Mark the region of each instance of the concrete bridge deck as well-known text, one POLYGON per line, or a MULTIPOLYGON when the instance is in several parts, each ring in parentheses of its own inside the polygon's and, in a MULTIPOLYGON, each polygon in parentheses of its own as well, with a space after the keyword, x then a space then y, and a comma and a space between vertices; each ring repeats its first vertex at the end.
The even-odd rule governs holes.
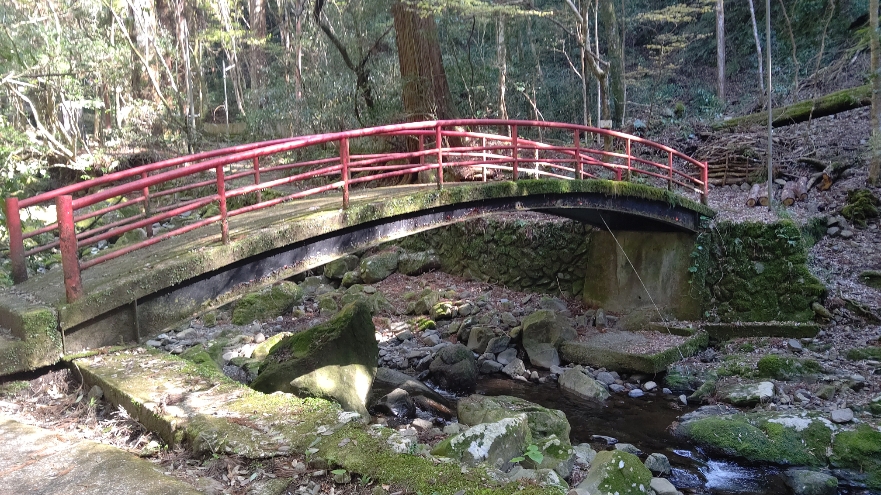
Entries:
POLYGON ((9 372, 54 362, 60 355, 88 348, 141 340, 205 310, 227 303, 257 285, 270 283, 324 264, 345 254, 424 230, 497 211, 534 210, 573 218, 617 230, 664 230, 695 231, 711 211, 700 204, 663 190, 624 182, 596 181, 521 180, 517 182, 457 183, 438 191, 435 185, 414 185, 353 190, 348 210, 340 208, 340 194, 332 193, 294 201, 229 218, 230 243, 223 245, 217 225, 202 227, 83 271, 84 297, 68 304, 61 269, 55 269, 0 292, 0 323, 21 340, 0 339, 0 372, 9 372))

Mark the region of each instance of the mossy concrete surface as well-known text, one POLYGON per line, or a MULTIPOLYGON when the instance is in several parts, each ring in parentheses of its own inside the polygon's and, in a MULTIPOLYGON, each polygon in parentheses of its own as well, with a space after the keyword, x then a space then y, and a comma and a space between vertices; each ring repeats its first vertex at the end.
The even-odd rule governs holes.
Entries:
POLYGON ((438 464, 432 459, 414 455, 394 453, 387 441, 393 430, 346 420, 337 404, 321 399, 301 399, 289 394, 279 393, 268 395, 250 389, 228 378, 211 367, 202 367, 162 352, 129 349, 124 351, 97 355, 73 361, 82 373, 87 387, 96 384, 101 386, 108 400, 125 408, 129 414, 172 445, 187 443, 198 453, 209 455, 213 453, 239 455, 249 458, 267 458, 279 455, 304 454, 308 448, 318 449, 311 456, 324 458, 332 466, 370 477, 377 482, 405 486, 409 492, 433 493, 455 493, 460 490, 479 495, 505 495, 516 492, 526 495, 559 494, 559 489, 533 486, 501 485, 490 479, 486 471, 479 466, 464 472, 458 464, 438 464))
POLYGON ((151 462, 119 449, 90 441, 67 438, 59 433, 20 423, 0 415, 0 466, 1 492, 10 494, 43 493, 85 495, 128 494, 157 495, 196 495, 200 493, 185 483, 163 473, 151 462))
POLYGON ((0 376, 31 370, 57 362, 62 355, 62 335, 57 329, 57 320, 56 313, 52 308, 27 302, 17 298, 9 298, 5 304, 0 304, 0 326, 13 330, 10 338, 0 337, 0 376))
POLYGON ((574 341, 564 342, 560 348, 560 356, 564 361, 596 367, 604 367, 610 370, 628 372, 657 373, 663 371, 671 364, 693 355, 708 345, 708 335, 702 331, 696 333, 680 344, 652 353, 629 353, 622 350, 630 346, 638 346, 648 342, 647 337, 640 332, 614 331, 595 336, 586 341, 574 341))
POLYGON ((821 328, 818 324, 811 322, 784 322, 774 321, 762 322, 755 322, 709 323, 703 323, 702 327, 714 341, 724 341, 736 338, 761 337, 806 338, 814 338, 821 328))

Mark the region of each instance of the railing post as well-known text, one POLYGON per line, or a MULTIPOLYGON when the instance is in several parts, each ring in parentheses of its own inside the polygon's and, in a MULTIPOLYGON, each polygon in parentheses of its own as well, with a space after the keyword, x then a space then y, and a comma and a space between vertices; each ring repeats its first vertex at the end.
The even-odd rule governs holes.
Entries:
POLYGON ((6 199, 6 218, 7 230, 9 234, 10 244, 9 254, 11 262, 12 276, 14 284, 18 284, 26 281, 28 277, 24 253, 23 238, 20 215, 19 202, 18 198, 10 197, 6 199))
POLYGON ((343 184, 343 208, 348 210, 349 204, 349 141, 347 137, 340 140, 341 173, 343 184))
POLYGON ((517 125, 511 125, 512 158, 513 179, 514 181, 518 180, 518 174, 519 176, 518 167, 519 163, 518 136, 517 125))
POLYGON ((72 303, 81 297, 83 292, 74 219, 72 201, 72 195, 63 195, 56 198, 56 204, 59 232, 59 246, 61 251, 63 275, 67 302, 72 303))
MULTIPOLYGON (((256 185, 260 184, 260 176, 259 161, 259 157, 254 157, 253 160, 254 180, 254 184, 256 185)), ((256 191, 257 203, 262 203, 262 193, 261 189, 256 191)))
POLYGON ((708 194, 709 190, 708 185, 708 163, 704 162, 702 170, 703 192, 701 199, 702 204, 707 205, 708 203, 708 194))
POLYGON ((437 186, 438 190, 442 189, 444 184, 443 177, 443 164, 442 141, 442 132, 441 125, 437 124, 435 129, 437 149, 437 186))
POLYGON ((674 178, 673 171, 673 152, 669 150, 668 155, 668 167, 669 171, 668 190, 673 190, 673 182, 674 178))
POLYGON ((483 165, 482 170, 483 182, 487 182, 487 167, 485 166, 488 160, 487 153, 487 141, 486 137, 482 137, 482 149, 481 156, 483 165))
POLYGON ((583 165, 580 154, 580 133, 578 129, 574 129, 574 141, 576 160, 576 175, 577 179, 582 180, 583 178, 583 165))
POLYGON ((217 190, 219 202, 219 207, 221 219, 221 240, 224 245, 229 244, 229 233, 225 184, 225 178, 223 165, 218 165, 216 168, 216 176, 217 190))
POLYGON ((631 168, 632 164, 631 155, 631 140, 627 137, 625 147, 626 154, 627 172, 627 181, 632 181, 631 168))
POLYGON ((425 162, 424 149, 425 151, 424 144, 424 135, 420 134, 418 138, 418 142, 419 160, 420 166, 424 166, 425 162))
MULTIPOLYGON (((149 199, 149 186, 145 186, 142 190, 142 195, 144 199, 143 206, 144 215, 145 219, 150 217, 150 211, 151 209, 149 199)), ((152 224, 148 224, 145 228, 148 238, 152 238, 154 234, 152 224)), ((141 174, 142 179, 146 181, 149 175, 146 171, 141 174)))

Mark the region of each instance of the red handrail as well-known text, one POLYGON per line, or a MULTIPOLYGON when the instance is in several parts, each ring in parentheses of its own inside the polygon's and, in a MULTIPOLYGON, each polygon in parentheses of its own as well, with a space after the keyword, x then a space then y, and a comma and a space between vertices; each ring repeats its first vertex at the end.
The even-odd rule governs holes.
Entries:
POLYGON ((229 243, 228 217, 341 188, 343 208, 348 208, 350 187, 391 177, 427 171, 436 173, 437 188, 444 188, 444 168, 474 166, 489 170, 506 173, 515 181, 522 174, 562 179, 641 177, 650 182, 698 194, 705 204, 708 196, 707 165, 668 147, 639 137, 610 130, 563 123, 515 120, 466 119, 407 123, 247 144, 185 156, 116 172, 20 200, 14 197, 6 199, 13 281, 18 284, 27 279, 26 256, 57 248, 61 253, 68 302, 76 300, 82 294, 81 270, 193 229, 214 223, 221 224, 221 242, 229 243), (113 238, 142 227, 148 238, 84 262, 79 260, 80 248, 113 238), (379 137, 402 138, 419 142, 417 151, 358 153, 353 140, 379 137), (202 207, 216 201, 219 214, 153 236, 152 224, 202 207), (43 204, 56 204, 58 221, 26 233, 22 232, 21 209, 43 204), (141 213, 77 233, 75 222, 112 212, 129 205, 140 205, 141 213), (309 159, 268 166, 259 159, 294 151, 313 153, 309 159), (570 133, 568 138, 550 144, 527 138, 536 129, 548 135, 552 131, 570 133), (256 192, 256 204, 228 211, 227 199, 256 192), (265 201, 261 191, 266 189, 301 184, 301 189, 265 201), (335 156, 314 157, 328 146, 338 146, 335 156), (113 198, 127 199, 127 202, 86 209, 113 198), (240 162, 245 169, 228 174, 223 168, 240 162), (58 238, 37 244, 41 236, 58 231, 58 238), (602 137, 603 147, 590 147, 591 139, 602 137), (30 250, 25 250, 24 239, 33 239, 30 250), (197 176, 183 185, 175 182, 197 176), (179 199, 180 194, 201 194, 179 199), (277 176, 295 170, 294 176, 277 176), (230 182, 245 179, 245 185, 230 182), (306 181, 324 180, 317 185, 306 181), (642 153, 633 152, 636 144, 642 153), (425 146, 433 138, 433 146, 425 146))

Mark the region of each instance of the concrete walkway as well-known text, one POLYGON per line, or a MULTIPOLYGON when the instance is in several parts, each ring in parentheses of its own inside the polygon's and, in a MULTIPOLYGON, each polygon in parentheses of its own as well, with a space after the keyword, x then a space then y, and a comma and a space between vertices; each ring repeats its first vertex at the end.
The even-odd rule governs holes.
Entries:
POLYGON ((146 495, 194 495, 200 493, 185 483, 164 474, 152 463, 120 449, 90 441, 67 438, 55 432, 17 422, 0 414, 0 491, 0 495, 60 494, 75 495, 141 494, 146 495))

